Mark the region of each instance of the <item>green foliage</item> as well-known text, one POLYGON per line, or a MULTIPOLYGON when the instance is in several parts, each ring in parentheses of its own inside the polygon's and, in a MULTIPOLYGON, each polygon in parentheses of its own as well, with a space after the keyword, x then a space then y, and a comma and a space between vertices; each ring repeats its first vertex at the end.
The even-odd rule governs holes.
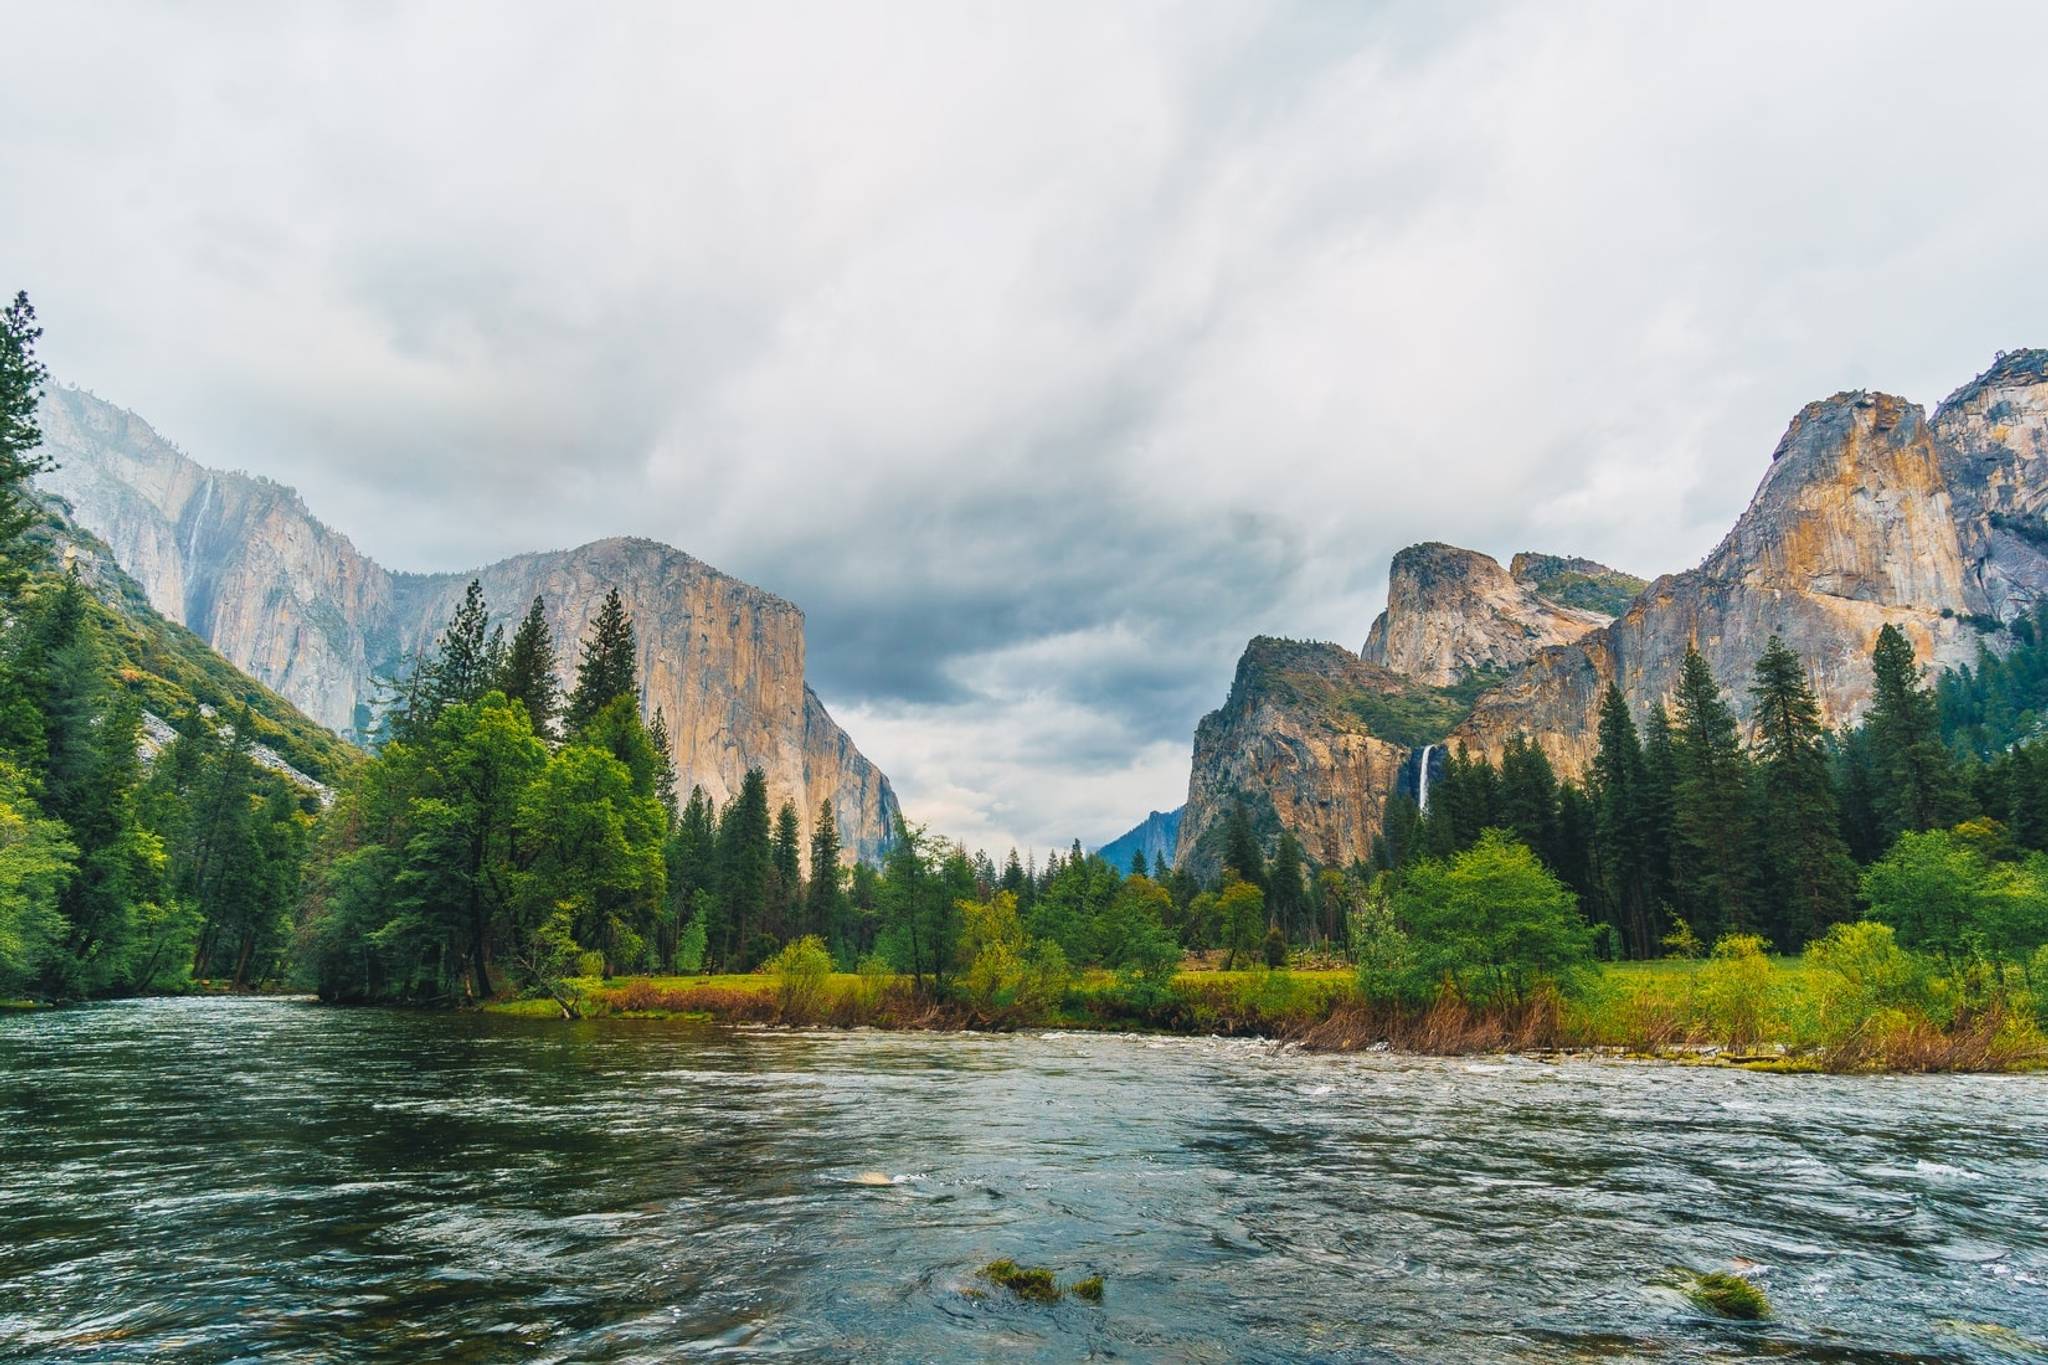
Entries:
POLYGON ((775 979, 777 996, 782 1019, 787 1022, 801 1022, 817 1018, 824 1000, 825 986, 832 970, 832 961, 823 941, 815 935, 807 935, 786 945, 768 961, 768 969, 775 979))
POLYGON ((2037 854, 2021 862, 1994 861, 1963 828, 1902 834, 1885 856, 1866 870, 1862 881, 1870 919, 1892 927, 1903 946, 1951 960, 1977 955, 2000 962, 2026 962, 2048 939, 2048 860, 2037 854))
MULTIPOLYGON (((681 931, 672 965, 676 971, 686 974, 693 974, 702 970, 705 962, 707 942, 706 917, 702 914, 693 914, 681 931)), ((701 893, 708 899, 709 892, 701 893)))
POLYGON ((1601 569, 1586 562, 1548 555, 1528 554, 1517 556, 1518 577, 1532 585, 1540 595, 1558 604, 1611 616, 1620 616, 1648 584, 1645 580, 1618 571, 1601 569))
POLYGON ((68 928, 58 898, 75 872, 76 850, 63 823, 41 816, 29 796, 24 775, 11 763, 0 759, 0 997, 16 998, 45 977, 62 952, 68 928))
POLYGON ((558 658, 553 636, 546 622, 543 597, 536 596, 515 632, 501 662, 495 684, 497 689, 526 709, 534 733, 547 742, 555 739, 555 723, 563 704, 557 678, 558 658))
POLYGON ((1519 1005, 1546 983, 1572 990, 1591 957, 1591 933, 1582 920, 1572 894, 1524 847, 1499 830, 1488 830, 1473 847, 1446 861, 1426 860, 1410 871, 1394 899, 1394 915, 1413 948, 1418 989, 1447 980, 1469 1001, 1492 1006, 1519 1005))
POLYGON ((1733 1050, 1747 1047, 1769 1036, 1773 1021, 1772 1011, 1776 977, 1763 940, 1755 935, 1729 934, 1718 940, 1708 961, 1699 969, 1698 986, 1703 1018, 1715 1038, 1733 1050))
POLYGON ((1242 961, 1249 961, 1262 941, 1265 922, 1265 898, 1260 888, 1248 881, 1227 880, 1217 900, 1215 912, 1218 920, 1221 945, 1227 949, 1226 970, 1234 969, 1242 961))
POLYGON ((567 702, 566 719, 571 735, 581 731, 591 720, 619 697, 638 698, 638 648, 635 632, 615 586, 608 590, 578 663, 576 683, 567 702))
POLYGON ((1348 697, 1343 704, 1374 736, 1412 749, 1440 743, 1470 715, 1478 695, 1506 679, 1505 669, 1477 669, 1453 685, 1441 687, 1412 682, 1396 692, 1366 692, 1348 697))

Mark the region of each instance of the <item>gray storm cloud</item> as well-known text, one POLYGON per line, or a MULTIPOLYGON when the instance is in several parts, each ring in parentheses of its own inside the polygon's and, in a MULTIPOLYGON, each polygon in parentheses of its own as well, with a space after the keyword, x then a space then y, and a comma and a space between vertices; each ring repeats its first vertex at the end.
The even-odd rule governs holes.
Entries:
POLYGON ((991 846, 1098 841, 1181 797, 1189 735, 1253 632, 1362 640, 1393 549, 1416 539, 1585 553, 1645 574, 1684 567, 1710 546, 1747 498, 1786 419, 1807 399, 1868 384, 1930 402, 2006 348, 2048 338, 2035 68, 2048 20, 2040 7, 1537 5, 1487 7, 794 5, 711 7, 7 6, 10 77, 0 89, 0 284, 36 296, 57 374, 140 411, 199 458, 298 484, 315 510, 393 566, 445 569, 625 531, 660 537, 805 606, 814 683, 922 820, 991 846))

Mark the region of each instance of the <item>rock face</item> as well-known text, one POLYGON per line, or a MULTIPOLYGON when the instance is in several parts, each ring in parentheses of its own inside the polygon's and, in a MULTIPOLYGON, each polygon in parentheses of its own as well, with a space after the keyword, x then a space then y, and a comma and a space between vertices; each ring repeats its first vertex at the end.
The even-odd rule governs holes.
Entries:
POLYGON ((1095 851, 1120 872, 1129 868, 1133 853, 1142 855, 1148 868, 1162 858, 1170 867, 1175 861, 1183 809, 1178 808, 1169 812, 1151 811, 1144 822, 1095 851))
POLYGON ((1371 848, 1390 791, 1418 794, 1421 768, 1444 752, 1388 745, 1360 716, 1392 713, 1371 700, 1422 682, 1442 688, 1512 663, 1518 667, 1479 698, 1445 742, 1497 759, 1512 734, 1531 736, 1566 776, 1583 774, 1597 747, 1597 702, 1614 681, 1641 716, 1672 690, 1687 646, 1699 647, 1745 721, 1754 662, 1775 633, 1806 661, 1828 725, 1855 722, 1871 701, 1870 651, 1882 626, 1896 625, 1930 666, 1964 664, 1999 637, 1985 632, 2048 601, 2048 350, 2008 353, 1928 416, 1918 406, 1888 394, 1850 391, 1808 405, 1791 422, 1746 512, 1699 567, 1660 578, 1629 598, 1634 581, 1589 561, 1519 554, 1507 572, 1485 556, 1434 543, 1403 550, 1390 577, 1389 603, 1358 660, 1337 646, 1254 640, 1240 663, 1229 701, 1198 729, 1179 862, 1212 872, 1216 850, 1202 838, 1239 798, 1265 819, 1267 833, 1291 827, 1316 861, 1347 863, 1371 848), (1622 609, 1603 622, 1603 605, 1622 609))
POLYGON ((1268 834, 1278 828, 1292 829, 1310 858, 1323 865, 1344 866, 1368 856, 1388 799, 1400 782, 1410 749, 1376 737, 1349 703, 1360 695, 1399 693, 1408 684, 1398 676, 1333 644, 1257 637, 1246 647, 1225 705, 1202 719, 1196 734, 1187 803, 1183 809, 1176 863, 1206 878, 1218 871, 1221 826, 1235 801, 1245 798, 1255 821, 1268 834))
POLYGON ((1389 577, 1388 606, 1373 623, 1359 657, 1431 686, 1448 687, 1476 674, 1503 672, 1527 662, 1542 647, 1570 642, 1612 619, 1600 612, 1567 605, 1546 597, 1523 570, 1543 568, 1562 575, 1565 565, 1584 565, 1581 577, 1615 572, 1592 562, 1531 555, 1517 556, 1514 575, 1486 554, 1434 542, 1407 547, 1394 556, 1389 577))
POLYGON ((1595 708, 1608 682, 1615 680, 1640 712, 1669 694, 1687 645, 1696 643, 1745 719, 1753 664, 1771 634, 1780 635, 1808 664, 1828 725, 1854 721, 1871 699, 1870 649, 1884 624, 1899 626, 1924 661, 1946 666, 1973 659, 1981 634, 1972 622, 2025 609, 2043 575, 2039 550, 1992 523, 1992 507, 2023 507, 2042 487, 2025 462, 2041 453, 2039 407, 2031 427, 1985 422, 1991 409, 2017 413, 2040 392, 2040 370, 2029 381, 2012 371, 1996 382, 1977 381, 1942 410, 1953 426, 1981 436, 1968 456, 1913 404, 1882 393, 1846 392, 1809 405, 1793 419, 1748 509, 1721 544, 1698 568, 1656 580, 1617 621, 1570 644, 1544 650, 1521 672, 1484 696, 1451 740, 1496 757, 1510 734, 1520 730, 1536 739, 1565 773, 1583 772, 1597 747, 1595 708))
POLYGON ((48 394, 39 415, 47 447, 61 465, 42 482, 71 501, 81 524, 102 537, 161 614, 190 628, 231 661, 336 731, 361 738, 372 721, 375 677, 391 675, 435 641, 474 576, 508 630, 540 594, 567 671, 606 591, 616 585, 638 632, 645 710, 666 715, 683 787, 696 783, 719 802, 736 792, 749 766, 765 770, 772 800, 797 803, 806 841, 822 800, 831 799, 846 856, 876 861, 887 846, 898 809, 888 781, 854 746, 804 681, 804 621, 799 608, 665 545, 641 539, 608 539, 570 550, 521 555, 470 573, 423 575, 388 572, 312 516, 294 491, 267 480, 211 470, 192 461, 134 416, 74 389, 48 394))

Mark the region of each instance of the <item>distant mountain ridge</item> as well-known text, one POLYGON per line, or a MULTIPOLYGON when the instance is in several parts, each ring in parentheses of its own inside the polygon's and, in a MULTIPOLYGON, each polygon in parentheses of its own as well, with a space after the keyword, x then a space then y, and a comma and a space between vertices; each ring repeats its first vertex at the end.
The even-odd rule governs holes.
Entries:
POLYGON ((159 613, 189 628, 229 660, 338 733, 361 735, 369 725, 377 677, 395 674, 436 639, 472 577, 480 579, 496 620, 513 621, 541 594, 566 672, 608 588, 617 587, 638 631, 645 711, 665 713, 684 790, 695 783, 720 802, 736 792, 748 767, 764 769, 773 799, 796 802, 806 844, 821 802, 830 798, 846 856, 876 861, 889 843, 899 809, 888 779, 857 750, 806 683, 803 616, 796 606, 653 540, 614 538, 566 550, 519 555, 472 572, 417 575, 386 570, 312 515, 294 490, 266 479, 209 469, 184 455, 135 415, 71 387, 48 391, 38 413, 46 449, 60 464, 40 482, 72 503, 79 522, 104 540, 159 613))
POLYGON ((1169 812, 1151 811, 1143 822, 1095 851, 1120 872, 1129 870, 1133 854, 1141 854, 1148 869, 1160 861, 1171 867, 1176 857, 1179 831, 1183 809, 1177 808, 1169 812))

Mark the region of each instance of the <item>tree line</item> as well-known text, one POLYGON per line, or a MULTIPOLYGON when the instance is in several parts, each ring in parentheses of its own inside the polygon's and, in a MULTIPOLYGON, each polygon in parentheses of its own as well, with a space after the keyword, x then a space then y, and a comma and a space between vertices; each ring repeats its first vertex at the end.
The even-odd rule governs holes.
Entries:
POLYGON ((40 332, 28 297, 19 293, 0 315, 0 999, 25 995, 62 998, 181 988, 197 977, 243 985, 273 976, 289 951, 302 854, 318 805, 314 794, 255 761, 256 720, 245 706, 221 714, 187 702, 150 764, 142 762, 143 712, 126 664, 115 656, 115 617, 75 570, 61 570, 30 480, 51 467, 34 415, 47 374, 34 353, 40 332))

